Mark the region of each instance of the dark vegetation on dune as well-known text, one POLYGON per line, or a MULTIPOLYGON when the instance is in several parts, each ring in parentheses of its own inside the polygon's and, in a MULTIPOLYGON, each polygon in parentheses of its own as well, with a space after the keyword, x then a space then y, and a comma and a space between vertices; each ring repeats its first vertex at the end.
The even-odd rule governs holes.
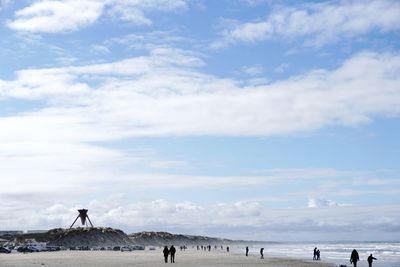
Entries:
POLYGON ((158 246, 174 244, 175 245, 219 245, 237 242, 232 240, 226 239, 216 238, 204 236, 197 236, 177 234, 173 234, 166 232, 140 232, 138 233, 134 233, 129 235, 134 244, 143 245, 153 245, 158 246))
POLYGON ((173 234, 166 232, 139 232, 128 235, 121 230, 110 228, 94 227, 96 228, 76 228, 68 229, 58 228, 50 230, 44 233, 36 233, 20 235, 13 237, 15 243, 23 244, 28 239, 34 239, 38 242, 46 242, 50 245, 69 247, 97 247, 120 246, 132 245, 149 246, 180 245, 217 245, 247 243, 256 243, 258 242, 244 241, 238 241, 212 237, 177 234, 173 234))
POLYGON ((103 228, 97 227, 95 228, 78 228, 66 229, 58 228, 50 230, 44 233, 28 234, 21 235, 16 237, 16 241, 23 243, 27 239, 34 239, 39 242, 46 242, 50 245, 54 245, 68 247, 79 247, 84 246, 93 247, 116 246, 127 245, 131 245, 132 243, 128 236, 123 231, 111 228, 103 228))

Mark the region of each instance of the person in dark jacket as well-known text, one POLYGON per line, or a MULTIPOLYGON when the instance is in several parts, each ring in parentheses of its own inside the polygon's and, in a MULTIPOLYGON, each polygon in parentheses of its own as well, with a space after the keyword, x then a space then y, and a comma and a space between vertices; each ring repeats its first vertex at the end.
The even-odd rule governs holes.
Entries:
POLYGON ((165 262, 166 264, 168 261, 168 256, 170 251, 169 250, 167 246, 165 246, 163 251, 165 262))
POLYGON ((313 260, 316 260, 317 258, 317 247, 315 247, 313 253, 313 260))
POLYGON ((261 259, 264 259, 264 253, 263 255, 264 248, 262 248, 260 249, 261 259))
POLYGON ((373 256, 371 253, 370 255, 367 259, 369 266, 370 267, 372 267, 373 260, 377 260, 377 258, 373 257, 373 256))
POLYGON ((353 266, 356 267, 357 267, 357 263, 359 260, 359 255, 358 253, 354 248, 351 254, 350 261, 350 263, 353 263, 353 266))
POLYGON ((249 251, 249 247, 247 245, 246 247, 246 256, 248 256, 249 251))
POLYGON ((175 263, 175 254, 176 250, 174 246, 173 245, 171 246, 169 252, 170 250, 170 255, 171 263, 175 263))

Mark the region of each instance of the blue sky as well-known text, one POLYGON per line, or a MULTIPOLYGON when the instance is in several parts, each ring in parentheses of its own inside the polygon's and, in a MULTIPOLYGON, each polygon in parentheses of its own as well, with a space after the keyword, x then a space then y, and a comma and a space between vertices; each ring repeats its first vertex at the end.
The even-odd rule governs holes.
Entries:
POLYGON ((400 236, 400 170, 400 120, 400 3, 396 1, 283 1, 254 0, 216 1, 193 0, 106 0, 24 1, 0 0, 0 167, 3 185, 0 189, 0 229, 38 229, 67 226, 74 218, 77 208, 88 207, 94 224, 120 228, 128 232, 143 230, 165 230, 184 233, 216 235, 230 238, 268 240, 398 240, 400 236))

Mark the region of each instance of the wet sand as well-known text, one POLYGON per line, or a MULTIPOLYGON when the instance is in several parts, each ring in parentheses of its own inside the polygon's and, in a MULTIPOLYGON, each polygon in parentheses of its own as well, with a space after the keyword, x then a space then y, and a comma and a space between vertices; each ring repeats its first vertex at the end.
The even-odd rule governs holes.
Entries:
MULTIPOLYGON (((45 252, 24 254, 22 253, 0 254, 0 267, 7 267, 49 266, 62 267, 113 267, 142 266, 155 267, 172 265, 164 263, 161 250, 143 251, 123 252, 103 251, 75 251, 45 252)), ((313 266, 328 267, 335 266, 317 262, 278 258, 273 258, 265 257, 265 259, 260 259, 255 255, 246 256, 218 251, 213 251, 209 252, 193 250, 188 250, 184 252, 179 251, 177 252, 174 266, 197 267, 209 266, 214 267, 230 267, 234 266, 247 267, 267 266, 274 267, 309 267, 313 266)))

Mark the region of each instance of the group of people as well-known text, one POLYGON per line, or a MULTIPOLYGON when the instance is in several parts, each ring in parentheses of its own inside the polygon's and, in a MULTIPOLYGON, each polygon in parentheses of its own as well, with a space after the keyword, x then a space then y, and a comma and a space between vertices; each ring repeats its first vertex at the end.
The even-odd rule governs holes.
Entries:
MULTIPOLYGON (((168 258, 170 255, 170 261, 171 263, 175 263, 175 256, 176 250, 174 246, 172 245, 171 247, 165 246, 163 251, 165 263, 168 263, 168 258)), ((357 263, 360 259, 359 255, 356 249, 354 249, 351 254, 350 259, 350 263, 352 263, 354 267, 357 267, 357 263)), ((313 260, 320 260, 320 250, 316 247, 315 246, 313 253, 313 260)), ((378 260, 371 254, 370 255, 367 259, 367 261, 369 265, 369 267, 372 267, 372 264, 374 260, 378 260)), ((208 246, 201 246, 202 250, 206 250, 211 251, 211 247, 210 245, 208 246)), ((264 259, 264 253, 263 255, 264 248, 261 248, 260 251, 261 259, 264 259)), ((250 255, 249 254, 249 248, 250 247, 246 246, 246 256, 250 255)), ((180 249, 182 250, 186 250, 187 246, 181 246, 180 249)), ((227 246, 227 252, 229 252, 229 246, 227 246)), ((197 250, 199 250, 199 246, 197 246, 197 250)), ((222 245, 220 249, 223 249, 222 245)), ((216 250, 216 245, 215 248, 216 250)))
MULTIPOLYGON (((200 245, 202 246, 197 245, 197 250, 211 251, 212 246, 210 245, 206 246, 200 245)), ((214 250, 217 250, 218 249, 217 245, 214 245, 214 250)), ((226 247, 227 252, 229 252, 229 246, 226 247)), ((220 246, 221 250, 223 250, 223 246, 220 246)))
POLYGON ((320 260, 320 250, 316 247, 315 246, 313 253, 313 260, 320 260))
POLYGON ((165 263, 168 263, 168 257, 170 254, 170 261, 171 263, 175 263, 175 256, 176 250, 174 246, 172 245, 169 249, 168 246, 165 246, 163 251, 165 263))
MULTIPOLYGON (((168 257, 170 257, 170 261, 171 263, 175 263, 175 258, 176 248, 172 245, 169 249, 168 246, 166 246, 164 247, 163 252, 165 263, 168 263, 168 257)), ((203 250, 208 251, 206 250, 211 251, 211 245, 205 246, 201 245, 203 246, 197 246, 197 250, 203 250)), ((182 251, 184 251, 188 248, 185 246, 181 246, 178 248, 182 251)), ((226 249, 227 252, 229 252, 229 246, 227 246, 226 249)), ((217 247, 215 244, 214 249, 217 249, 217 247)), ((221 246, 221 251, 223 248, 223 246, 221 246)))
MULTIPOLYGON (((352 263, 354 267, 357 267, 357 262, 360 260, 359 255, 357 251, 357 250, 354 249, 351 254, 350 259, 350 263, 352 263)), ((374 260, 377 260, 377 258, 373 257, 373 256, 371 253, 370 255, 367 259, 367 261, 369 265, 369 267, 372 267, 372 264, 374 260)))
MULTIPOLYGON (((264 248, 261 248, 260 251, 261 259, 264 259, 264 253, 263 255, 264 248)), ((246 256, 248 256, 249 252, 249 248, 250 247, 246 246, 246 256)))
MULTIPOLYGON (((351 254, 350 259, 350 263, 353 264, 354 267, 357 267, 357 262, 360 260, 359 255, 356 249, 354 249, 351 254)), ((320 260, 320 251, 316 246, 314 249, 313 256, 313 260, 320 260)), ((371 253, 370 255, 367 259, 367 261, 369 265, 369 267, 372 267, 372 264, 374 260, 377 260, 377 258, 373 257, 373 256, 371 253)))

